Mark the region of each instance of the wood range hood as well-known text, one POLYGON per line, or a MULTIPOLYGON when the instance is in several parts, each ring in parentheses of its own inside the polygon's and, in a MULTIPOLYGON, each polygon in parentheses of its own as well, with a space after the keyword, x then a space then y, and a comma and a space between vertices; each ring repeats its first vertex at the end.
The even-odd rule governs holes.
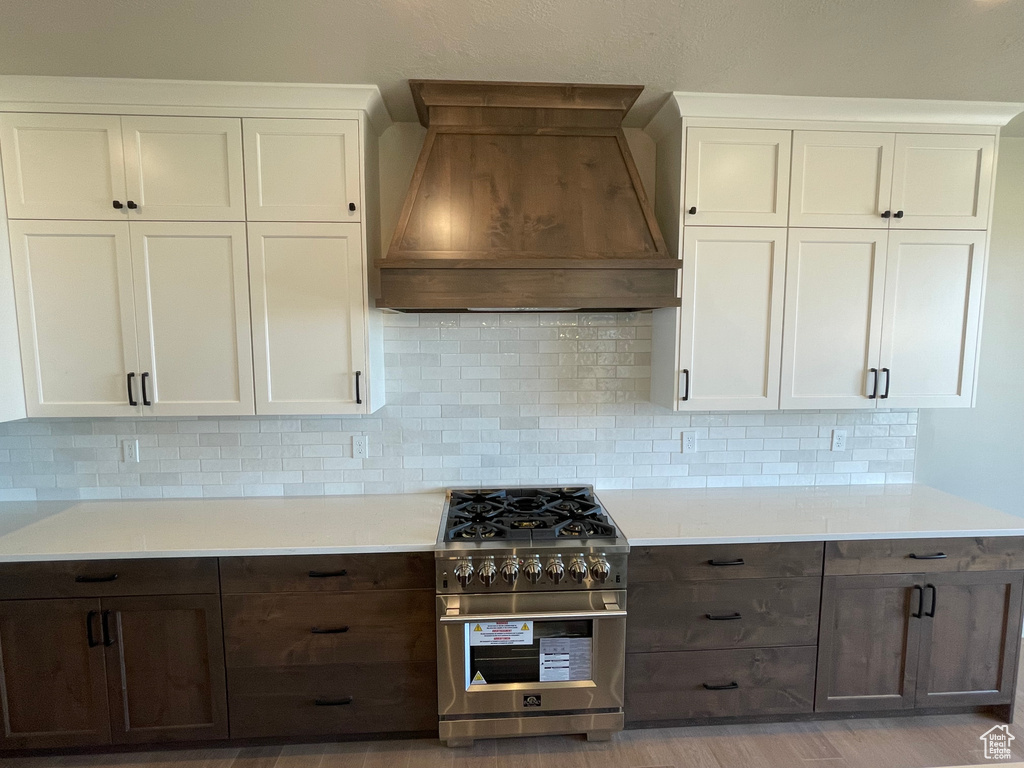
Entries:
POLYGON ((669 252, 641 183, 620 124, 641 91, 642 86, 412 80, 410 84, 420 121, 428 130, 387 256, 375 261, 380 276, 377 306, 410 311, 523 310, 555 311, 562 309, 629 310, 679 306, 677 279, 682 262, 669 252))

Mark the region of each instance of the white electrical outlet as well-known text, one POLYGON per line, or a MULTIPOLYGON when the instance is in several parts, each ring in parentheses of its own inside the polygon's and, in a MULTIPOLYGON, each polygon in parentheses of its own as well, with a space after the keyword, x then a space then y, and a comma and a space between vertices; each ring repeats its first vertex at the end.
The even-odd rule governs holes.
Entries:
POLYGON ((138 439, 122 440, 122 447, 123 455, 122 460, 126 463, 137 463, 140 461, 139 450, 139 443, 138 439))
POLYGON ((831 451, 836 452, 841 452, 846 450, 847 431, 839 429, 832 430, 831 443, 831 451))
POLYGON ((682 432, 682 453, 695 453, 697 449, 697 433, 692 431, 682 432))
POLYGON ((369 446, 369 438, 365 435, 357 435, 352 437, 352 450, 354 458, 363 459, 368 458, 369 446))

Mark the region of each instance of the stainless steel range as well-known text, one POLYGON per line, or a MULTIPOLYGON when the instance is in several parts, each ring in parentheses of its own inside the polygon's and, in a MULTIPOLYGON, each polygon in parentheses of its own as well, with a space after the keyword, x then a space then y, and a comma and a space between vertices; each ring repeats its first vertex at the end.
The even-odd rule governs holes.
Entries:
POLYGON ((604 740, 623 727, 623 682, 626 615, 626 565, 628 544, 589 486, 570 487, 450 490, 436 551, 438 668, 440 736, 450 746, 464 746, 479 738, 543 734, 585 733, 590 740, 604 740))

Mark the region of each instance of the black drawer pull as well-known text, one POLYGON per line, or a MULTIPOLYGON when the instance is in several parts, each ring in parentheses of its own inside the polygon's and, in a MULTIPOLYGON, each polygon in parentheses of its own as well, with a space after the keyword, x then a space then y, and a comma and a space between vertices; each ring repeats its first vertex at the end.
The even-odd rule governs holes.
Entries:
POLYGON ((101 626, 104 646, 109 647, 114 645, 115 640, 110 632, 109 623, 110 610, 104 610, 101 614, 101 626))
POLYGON ((914 618, 921 618, 923 609, 924 590, 922 586, 914 584, 912 589, 917 592, 918 599, 917 610, 910 615, 914 618))
POLYGON ((307 573, 310 578, 331 578, 347 576, 347 569, 342 569, 337 571, 318 571, 312 570, 307 573))
POLYGON ((88 612, 86 619, 87 637, 88 648, 92 648, 97 647, 100 643, 95 638, 93 631, 93 619, 97 616, 99 612, 94 610, 88 612))
POLYGON ((706 619, 714 621, 724 621, 737 620, 743 618, 739 612, 734 612, 730 614, 706 614, 706 619))
POLYGON ((148 406, 152 405, 147 392, 147 380, 150 375, 150 372, 143 372, 140 377, 142 394, 143 405, 148 406))
POLYGON ((103 576, 96 576, 80 575, 75 577, 75 583, 107 583, 115 581, 118 577, 118 573, 115 573, 103 576))
POLYGON ((946 559, 947 555, 942 552, 932 554, 928 555, 918 555, 914 553, 909 554, 909 558, 913 559, 922 560, 937 560, 946 559))
POLYGON ((720 560, 712 559, 708 560, 708 565, 717 567, 724 566, 743 566, 745 563, 743 558, 737 558, 733 560, 720 560))
POLYGON ((937 604, 937 588, 932 584, 927 584, 924 586, 932 591, 932 598, 930 610, 923 614, 930 618, 934 618, 937 604))
POLYGON ((343 627, 329 628, 311 627, 311 634, 321 634, 325 635, 346 633, 350 630, 348 626, 341 626, 343 627))
POLYGON ((126 382, 129 406, 138 406, 138 402, 135 400, 133 390, 132 383, 135 376, 135 372, 128 372, 126 378, 126 382))
POLYGON ((313 705, 322 707, 350 705, 354 699, 350 696, 334 699, 316 698, 313 705))
POLYGON ((713 685, 706 683, 702 684, 705 689, 711 691, 734 690, 739 688, 739 684, 735 682, 730 682, 730 683, 719 685, 713 685))

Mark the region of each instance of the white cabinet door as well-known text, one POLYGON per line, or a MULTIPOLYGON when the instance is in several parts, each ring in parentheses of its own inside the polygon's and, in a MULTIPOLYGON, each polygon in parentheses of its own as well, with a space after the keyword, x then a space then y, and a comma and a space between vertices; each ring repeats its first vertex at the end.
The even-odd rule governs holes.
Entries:
POLYGON ((987 229, 989 213, 995 150, 995 137, 981 135, 901 134, 896 136, 891 206, 894 213, 891 227, 903 229, 987 229))
POLYGON ((249 313, 245 227, 240 223, 131 223, 131 237, 140 364, 140 399, 143 384, 150 407, 144 408, 147 415, 242 415, 254 413, 254 402, 249 313))
POLYGON ((253 340, 258 414, 342 414, 367 412, 366 399, 369 383, 366 379, 366 296, 360 226, 355 224, 249 224, 253 340))
POLYGON ((10 230, 28 415, 32 417, 115 416, 137 415, 140 408, 129 405, 128 374, 134 374, 135 399, 138 395, 138 365, 128 224, 114 222, 10 221, 10 230))
POLYGON ((973 399, 987 235, 983 232, 945 231, 890 232, 889 238, 880 366, 886 375, 881 380, 879 407, 909 408, 947 406, 969 407, 973 399))
POLYGON ((866 230, 824 230, 790 229, 786 281, 785 325, 783 347, 781 408, 874 408, 878 400, 871 398, 878 376, 870 371, 878 366, 886 258, 886 232, 866 230))
POLYGON ((791 141, 791 130, 713 128, 688 128, 686 135, 685 185, 683 208, 685 225, 758 226, 787 226, 791 141))
POLYGON ((0 138, 9 218, 42 219, 126 220, 125 181, 120 118, 116 116, 12 113, 0 116, 0 138), (114 208, 115 202, 123 208, 114 208))
POLYGON ((231 118, 159 117, 125 117, 122 121, 129 215, 134 220, 245 221, 245 212, 240 120, 231 118))
POLYGON ((892 182, 892 169, 895 135, 891 133, 812 131, 794 131, 789 224, 795 227, 823 227, 888 228, 892 182))
POLYGON ((361 220, 359 172, 359 125, 355 120, 269 119, 247 119, 243 121, 245 154, 247 211, 249 221, 357 222, 361 220))
POLYGON ((685 227, 682 307, 680 313, 680 357, 679 408, 687 410, 778 410, 787 229, 685 227))

